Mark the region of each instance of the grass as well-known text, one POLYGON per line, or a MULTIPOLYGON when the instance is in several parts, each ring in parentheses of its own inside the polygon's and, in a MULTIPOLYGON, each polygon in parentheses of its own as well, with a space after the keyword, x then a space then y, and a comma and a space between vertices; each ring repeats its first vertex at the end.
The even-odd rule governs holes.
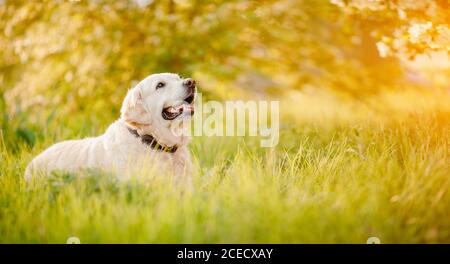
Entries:
POLYGON ((169 184, 163 176, 148 182, 116 182, 112 177, 98 173, 89 173, 85 175, 55 174, 27 185, 22 176, 27 162, 42 149, 58 140, 102 133, 102 127, 67 124, 74 129, 57 129, 61 123, 49 121, 51 128, 39 133, 37 124, 32 148, 23 140, 15 140, 4 124, 0 146, 0 243, 63 243, 71 236, 76 236, 84 243, 365 243, 368 237, 375 236, 380 238, 382 243, 450 243, 450 165, 449 146, 450 112, 435 111, 431 113, 413 114, 385 120, 360 120, 352 122, 328 122, 322 119, 299 121, 284 116, 279 145, 273 149, 260 148, 258 138, 208 137, 194 138, 191 147, 195 165, 194 192, 185 192, 169 184))

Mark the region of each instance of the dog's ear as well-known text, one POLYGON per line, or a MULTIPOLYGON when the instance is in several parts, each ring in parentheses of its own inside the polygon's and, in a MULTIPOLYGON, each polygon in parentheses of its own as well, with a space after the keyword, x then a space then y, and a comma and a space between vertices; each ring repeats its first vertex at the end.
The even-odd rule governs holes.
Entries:
POLYGON ((123 102, 121 109, 121 116, 124 121, 133 126, 138 127, 144 125, 148 125, 148 120, 146 117, 147 113, 144 106, 144 102, 143 98, 142 91, 139 85, 129 90, 123 102))

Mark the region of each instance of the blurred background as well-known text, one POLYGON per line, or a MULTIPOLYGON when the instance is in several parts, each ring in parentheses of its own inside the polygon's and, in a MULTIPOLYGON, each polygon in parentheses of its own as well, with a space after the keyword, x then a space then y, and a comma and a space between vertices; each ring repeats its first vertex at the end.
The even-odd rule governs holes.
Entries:
POLYGON ((281 105, 297 118, 317 119, 314 113, 330 112, 333 120, 341 112, 356 112, 354 105, 379 112, 388 109, 416 109, 419 103, 426 105, 448 105, 450 70, 450 3, 446 0, 390 0, 285 0, 275 1, 121 0, 113 1, 91 0, 14 1, 0 0, 0 120, 4 136, 12 141, 20 140, 32 146, 48 123, 63 122, 68 130, 95 127, 104 127, 118 117, 121 102, 126 92, 134 83, 155 72, 176 72, 196 79, 205 99, 273 98, 287 103, 281 105))
POLYGON ((450 131, 450 2, 446 0, 283 0, 276 1, 121 0, 0 1, 0 243, 63 243, 73 235, 87 243, 365 243, 368 237, 377 236, 384 243, 450 243, 450 237, 450 131), (194 185, 198 191, 190 195, 173 190, 165 177, 155 178, 146 185, 135 183, 118 184, 108 175, 54 175, 29 190, 22 176, 26 165, 39 152, 58 141, 100 135, 119 115, 119 109, 127 90, 144 77, 154 72, 174 72, 195 78, 204 100, 280 100, 280 140, 276 148, 261 148, 257 137, 195 137, 189 146, 194 164, 194 185))

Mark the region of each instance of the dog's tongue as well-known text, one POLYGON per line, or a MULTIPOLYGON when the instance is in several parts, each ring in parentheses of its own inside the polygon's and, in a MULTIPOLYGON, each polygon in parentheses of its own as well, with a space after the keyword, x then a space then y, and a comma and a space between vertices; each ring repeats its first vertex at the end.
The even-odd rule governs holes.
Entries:
POLYGON ((194 108, 194 106, 190 104, 185 104, 181 105, 183 109, 184 112, 188 111, 189 112, 193 112, 194 108))
POLYGON ((186 111, 191 112, 192 112, 194 108, 193 105, 187 104, 182 104, 180 105, 171 107, 167 110, 173 113, 186 112, 186 111))

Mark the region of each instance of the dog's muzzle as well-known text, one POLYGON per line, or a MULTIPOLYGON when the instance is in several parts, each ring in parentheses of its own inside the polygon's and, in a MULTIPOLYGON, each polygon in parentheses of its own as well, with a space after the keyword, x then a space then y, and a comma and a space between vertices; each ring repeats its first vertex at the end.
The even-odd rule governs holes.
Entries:
POLYGON ((194 107, 193 102, 194 104, 196 85, 195 80, 191 79, 192 78, 188 78, 183 82, 183 86, 188 90, 188 94, 186 98, 182 99, 184 101, 179 104, 172 106, 164 108, 162 112, 162 117, 166 120, 173 120, 179 116, 183 114, 194 115, 194 107))

